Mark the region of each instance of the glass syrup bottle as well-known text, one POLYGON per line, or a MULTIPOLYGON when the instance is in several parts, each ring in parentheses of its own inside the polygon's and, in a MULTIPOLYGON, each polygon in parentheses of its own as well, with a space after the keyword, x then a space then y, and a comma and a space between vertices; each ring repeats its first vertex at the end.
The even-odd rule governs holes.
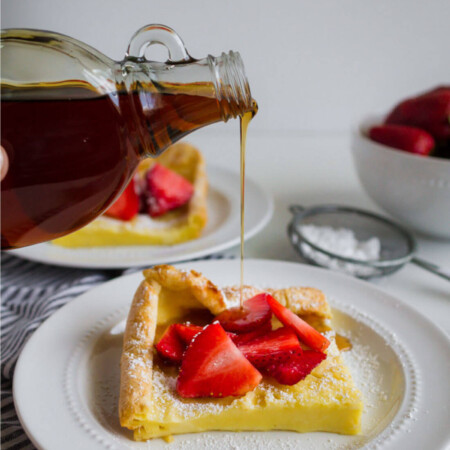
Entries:
POLYGON ((201 127, 256 111, 240 55, 235 52, 197 60, 189 55, 181 39, 171 28, 161 25, 149 25, 139 30, 131 39, 125 58, 121 61, 114 61, 84 43, 60 34, 35 30, 3 30, 1 36, 2 77, 1 82, 1 145, 5 148, 9 161, 9 170, 1 185, 1 249, 12 249, 54 239, 77 230, 97 217, 109 207, 128 183, 141 159, 156 156, 178 140, 201 127), (165 62, 148 61, 145 57, 145 50, 152 44, 162 44, 168 49, 169 59, 165 62))

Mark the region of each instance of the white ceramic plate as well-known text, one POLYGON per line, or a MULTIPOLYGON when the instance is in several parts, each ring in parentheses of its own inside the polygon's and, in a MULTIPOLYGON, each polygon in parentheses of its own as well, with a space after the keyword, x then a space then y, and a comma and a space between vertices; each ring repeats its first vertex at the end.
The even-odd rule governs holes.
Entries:
MULTIPOLYGON (((125 246, 70 249, 46 243, 40 244, 11 251, 13 255, 34 261, 55 265, 84 268, 124 268, 188 260, 222 251, 239 244, 240 240, 240 179, 239 174, 218 167, 208 166, 207 172, 210 185, 208 196, 208 206, 209 220, 200 238, 182 244, 170 246, 125 246)), ((249 239, 263 229, 270 219, 273 212, 273 200, 267 192, 250 179, 246 178, 245 233, 245 240, 249 239)))
MULTIPOLYGON (((171 446, 159 439, 141 443, 130 441, 130 432, 119 427, 117 413, 119 359, 122 336, 119 325, 126 316, 132 296, 141 278, 139 273, 116 279, 90 291, 64 307, 43 324, 30 339, 19 358, 14 379, 14 398, 17 411, 25 430, 38 448, 49 450, 110 449, 230 449, 296 449, 371 448, 421 450, 446 449, 450 443, 450 430, 448 426, 450 391, 448 380, 450 356, 450 341, 443 332, 410 307, 369 284, 340 274, 300 264, 265 260, 247 260, 245 268, 246 283, 258 286, 284 287, 295 285, 308 285, 320 288, 326 293, 334 311, 334 325, 337 331, 350 337, 354 349, 343 354, 357 384, 363 392, 366 409, 363 415, 363 434, 359 436, 344 436, 327 433, 259 432, 215 432, 177 436, 171 446)), ((239 277, 239 260, 222 260, 198 262, 180 265, 184 269, 192 268, 202 272, 220 286, 235 284, 239 277)))

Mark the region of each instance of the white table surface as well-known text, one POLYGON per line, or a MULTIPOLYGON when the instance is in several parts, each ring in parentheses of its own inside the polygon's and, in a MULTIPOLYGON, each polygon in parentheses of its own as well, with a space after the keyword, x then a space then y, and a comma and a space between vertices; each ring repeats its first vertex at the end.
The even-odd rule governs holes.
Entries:
MULTIPOLYGON (((256 134, 252 132, 250 124, 247 148, 247 175, 262 185, 273 195, 275 206, 273 218, 263 231, 245 244, 245 256, 249 258, 261 258, 291 261, 299 261, 298 255, 291 246, 286 233, 286 227, 291 218, 287 207, 292 204, 312 205, 330 203, 348 205, 363 208, 387 215, 367 196, 360 184, 354 168, 350 150, 350 137, 348 133, 313 135, 292 132, 256 134)), ((450 283, 412 264, 408 264, 395 274, 370 282, 414 307, 450 334, 450 283)), ((225 134, 218 126, 216 134, 213 129, 193 133, 186 140, 200 146, 208 162, 239 172, 239 143, 238 124, 233 132, 234 125, 230 125, 225 134)), ((432 262, 450 268, 450 241, 438 241, 422 236, 416 235, 418 243, 418 255, 432 262)), ((240 249, 236 248, 231 251, 237 255, 240 249)))

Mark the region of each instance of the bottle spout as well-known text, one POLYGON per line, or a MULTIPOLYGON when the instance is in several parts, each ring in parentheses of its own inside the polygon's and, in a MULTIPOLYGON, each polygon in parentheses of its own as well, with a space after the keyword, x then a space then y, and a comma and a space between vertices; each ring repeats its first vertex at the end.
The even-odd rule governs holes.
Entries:
POLYGON ((249 112, 256 114, 257 106, 252 98, 243 63, 239 53, 231 51, 216 57, 211 56, 201 59, 193 59, 187 51, 180 37, 171 28, 161 25, 149 25, 138 31, 132 38, 124 60, 117 63, 115 72, 117 84, 129 95, 125 105, 131 112, 142 155, 157 155, 170 145, 197 129, 221 121, 225 122, 249 112), (147 59, 145 53, 149 45, 162 44, 168 49, 169 59, 162 62, 147 59))
MULTIPOLYGON (((122 66, 122 73, 126 77, 128 73, 144 72, 152 82, 161 83, 171 83, 178 88, 183 84, 210 84, 212 92, 206 94, 215 98, 219 104, 221 120, 226 122, 230 118, 235 118, 244 114, 249 111, 256 115, 257 109, 256 103, 252 98, 242 59, 238 52, 231 51, 216 57, 210 55, 206 58, 198 60, 191 57, 186 48, 180 36, 170 27, 159 24, 152 24, 143 27, 136 32, 131 39, 122 66), (169 59, 164 62, 148 61, 145 56, 146 48, 156 44, 163 45, 168 51, 169 59)), ((137 81, 134 75, 130 80, 137 81)))
POLYGON ((230 118, 236 118, 251 110, 255 115, 257 111, 257 104, 252 98, 242 59, 239 53, 231 51, 228 53, 223 53, 218 57, 208 56, 207 61, 212 75, 212 79, 216 93, 216 97, 221 106, 222 120, 226 121, 230 118))

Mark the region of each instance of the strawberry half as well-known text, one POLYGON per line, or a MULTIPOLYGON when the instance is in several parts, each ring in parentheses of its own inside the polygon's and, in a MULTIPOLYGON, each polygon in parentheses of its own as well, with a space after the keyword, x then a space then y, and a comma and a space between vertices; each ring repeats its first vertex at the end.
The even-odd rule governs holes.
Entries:
POLYGON ((276 330, 271 331, 265 335, 256 338, 248 342, 241 344, 237 344, 239 349, 244 355, 256 368, 261 369, 278 362, 284 362, 290 359, 293 354, 303 354, 302 349, 295 333, 289 328, 283 327, 276 330))
POLYGON ((146 174, 147 202, 148 212, 151 217, 157 217, 171 210, 179 207, 187 203, 193 195, 194 191, 193 185, 182 176, 167 168, 157 163, 156 162, 146 174))
POLYGON ((257 338, 263 336, 272 331, 272 326, 271 321, 265 322, 259 327, 253 331, 245 333, 239 334, 235 334, 228 332, 228 333, 233 341, 238 347, 242 344, 244 344, 257 338))
POLYGON ((139 205, 140 201, 136 190, 134 177, 122 193, 112 205, 106 210, 104 214, 111 217, 121 220, 128 221, 134 218, 138 214, 139 210, 139 205))
POLYGON ((326 358, 326 355, 320 352, 311 350, 307 350, 300 354, 296 353, 292 355, 290 359, 283 361, 278 361, 265 367, 264 369, 264 373, 276 379, 281 384, 292 385, 297 383, 303 379, 318 365, 326 358))
POLYGON ((225 330, 238 333, 245 333, 257 329, 265 323, 270 321, 272 313, 269 305, 267 301, 268 294, 264 293, 261 293, 245 301, 242 308, 238 307, 227 309, 216 317, 225 330))
POLYGON ((280 321, 284 325, 292 328, 302 342, 315 350, 323 352, 328 347, 330 343, 328 339, 299 317, 291 311, 279 303, 276 299, 269 295, 267 295, 267 301, 273 313, 280 321))
MULTIPOLYGON (((178 335, 185 344, 189 345, 192 340, 199 332, 203 330, 204 327, 191 324, 174 324, 178 335)), ((229 332, 225 333, 234 341, 237 336, 236 334, 229 332)))
POLYGON ((165 359, 173 362, 178 364, 182 361, 186 346, 184 342, 180 338, 177 332, 176 325, 170 325, 165 331, 158 343, 155 346, 156 349, 161 356, 165 359))
POLYGON ((189 345, 192 340, 197 334, 203 330, 203 327, 195 325, 189 324, 175 324, 174 327, 180 339, 187 345, 189 345))
POLYGON ((191 343, 185 352, 176 386, 179 395, 186 398, 240 396, 254 389, 262 379, 262 375, 255 369, 234 344, 218 322, 214 322, 203 329, 191 343))

